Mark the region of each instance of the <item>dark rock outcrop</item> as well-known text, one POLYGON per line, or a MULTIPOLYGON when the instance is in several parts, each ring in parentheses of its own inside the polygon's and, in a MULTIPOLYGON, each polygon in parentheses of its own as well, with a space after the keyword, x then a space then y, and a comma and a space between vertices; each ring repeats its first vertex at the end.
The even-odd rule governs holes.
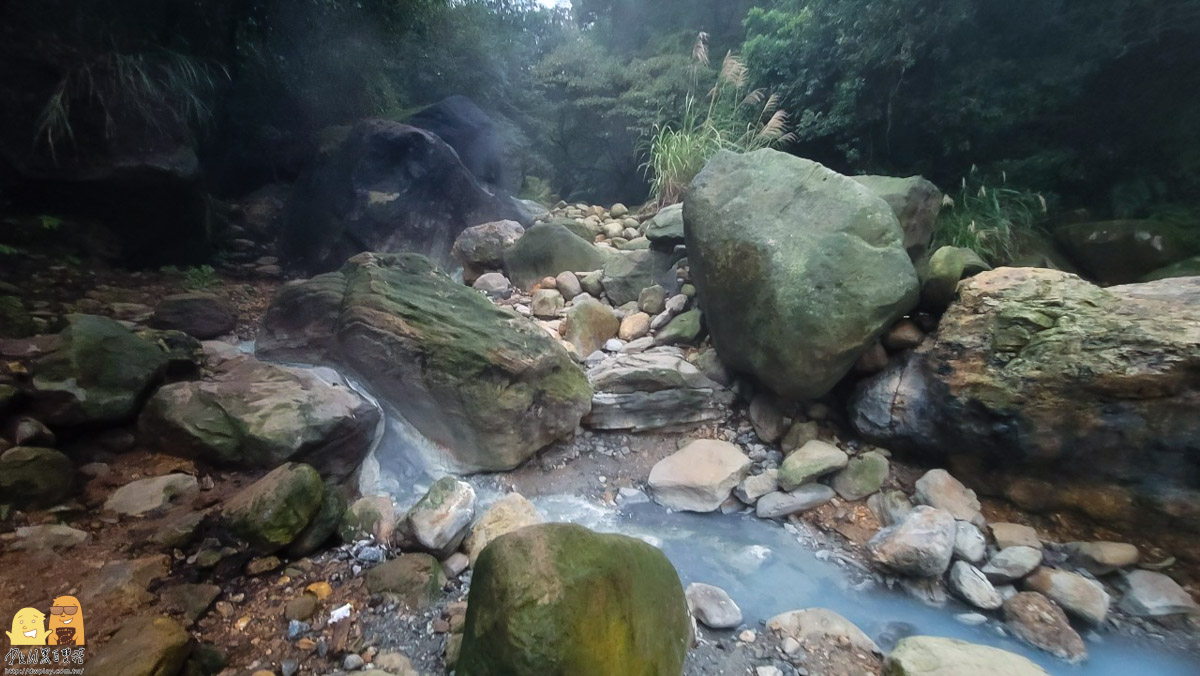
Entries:
POLYGON ((503 147, 498 138, 496 127, 490 116, 466 96, 455 95, 428 106, 415 114, 405 122, 410 125, 434 133, 456 152, 464 165, 480 182, 494 189, 511 189, 512 178, 505 170, 503 147))
POLYGON ((431 132, 391 121, 375 119, 358 122, 341 145, 320 160, 295 186, 284 215, 284 250, 291 263, 315 273, 337 269, 349 257, 365 251, 421 253, 443 265, 449 264, 451 247, 460 233, 470 226, 502 220, 524 220, 524 212, 509 198, 489 192, 462 163, 453 149, 431 132))

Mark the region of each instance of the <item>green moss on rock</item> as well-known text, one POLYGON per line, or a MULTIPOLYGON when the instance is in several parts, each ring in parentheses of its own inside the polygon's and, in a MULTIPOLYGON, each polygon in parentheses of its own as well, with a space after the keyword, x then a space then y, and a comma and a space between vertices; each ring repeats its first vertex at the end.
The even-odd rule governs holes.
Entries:
POLYGON ((262 553, 273 553, 293 542, 318 513, 324 496, 324 485, 318 472, 308 464, 286 463, 234 495, 226 504, 223 511, 224 520, 230 531, 262 553))

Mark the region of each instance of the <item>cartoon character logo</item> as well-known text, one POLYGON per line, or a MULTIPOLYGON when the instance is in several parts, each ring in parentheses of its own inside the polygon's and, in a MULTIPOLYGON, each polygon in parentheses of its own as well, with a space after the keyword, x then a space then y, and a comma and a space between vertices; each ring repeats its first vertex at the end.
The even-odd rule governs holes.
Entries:
POLYGON ((12 623, 12 631, 6 632, 12 646, 46 645, 47 635, 44 625, 45 617, 43 613, 33 608, 23 608, 14 615, 12 623))
POLYGON ((54 599, 50 612, 49 631, 47 645, 85 645, 85 640, 82 608, 78 600, 72 596, 61 596, 54 599))

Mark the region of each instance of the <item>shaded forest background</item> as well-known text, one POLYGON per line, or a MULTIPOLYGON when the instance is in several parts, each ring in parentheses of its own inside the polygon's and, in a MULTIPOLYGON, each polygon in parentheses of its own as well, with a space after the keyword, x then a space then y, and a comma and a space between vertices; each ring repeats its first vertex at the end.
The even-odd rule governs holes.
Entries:
POLYGON ((5 3, 0 9, 1 173, 33 158, 47 166, 80 163, 117 145, 149 146, 185 141, 195 147, 209 190, 218 197, 234 197, 274 181, 293 179, 340 127, 370 116, 402 120, 424 106, 458 93, 471 97, 501 125, 510 156, 509 188, 530 197, 638 204, 647 197, 646 148, 652 129, 679 120, 687 95, 728 50, 742 55, 751 85, 778 94, 796 138, 786 149, 846 173, 923 174, 950 192, 975 167, 977 172, 1045 195, 1060 207, 1084 207, 1112 217, 1142 217, 1166 210, 1190 210, 1200 199, 1200 4, 1190 0, 759 0, 575 0, 572 9, 548 9, 531 0, 54 0, 5 3), (692 47, 700 31, 707 33, 713 66, 698 64, 692 47))

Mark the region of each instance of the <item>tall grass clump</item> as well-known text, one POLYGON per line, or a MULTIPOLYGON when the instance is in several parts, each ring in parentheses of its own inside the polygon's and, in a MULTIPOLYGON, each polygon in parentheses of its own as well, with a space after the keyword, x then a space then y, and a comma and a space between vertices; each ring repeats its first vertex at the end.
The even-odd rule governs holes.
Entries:
POLYGON ((63 75, 42 108, 35 133, 35 143, 44 143, 55 160, 61 145, 76 143, 78 122, 82 112, 98 113, 102 123, 100 132, 106 140, 112 135, 118 120, 131 121, 157 133, 165 133, 169 127, 207 124, 212 116, 211 100, 220 85, 230 77, 224 67, 208 61, 170 50, 162 49, 147 53, 126 54, 111 52, 78 62, 63 75))
POLYGON ((796 137, 789 132, 788 113, 779 108, 779 97, 760 89, 747 91, 748 71, 740 58, 730 52, 726 54, 716 75, 714 84, 702 98, 698 93, 701 73, 709 70, 708 35, 700 32, 693 49, 692 79, 682 113, 677 121, 656 125, 648 144, 648 159, 642 166, 650 177, 651 189, 660 207, 681 201, 685 188, 715 153, 722 149, 743 152, 782 145, 794 141, 796 137))
POLYGON ((933 235, 933 247, 954 246, 970 249, 993 266, 1009 264, 1019 256, 1025 246, 1042 233, 1039 224, 1048 214, 1047 202, 1043 194, 1007 186, 1007 177, 1002 174, 1000 186, 988 185, 974 166, 969 176, 962 179, 961 190, 957 200, 947 195, 933 235))

